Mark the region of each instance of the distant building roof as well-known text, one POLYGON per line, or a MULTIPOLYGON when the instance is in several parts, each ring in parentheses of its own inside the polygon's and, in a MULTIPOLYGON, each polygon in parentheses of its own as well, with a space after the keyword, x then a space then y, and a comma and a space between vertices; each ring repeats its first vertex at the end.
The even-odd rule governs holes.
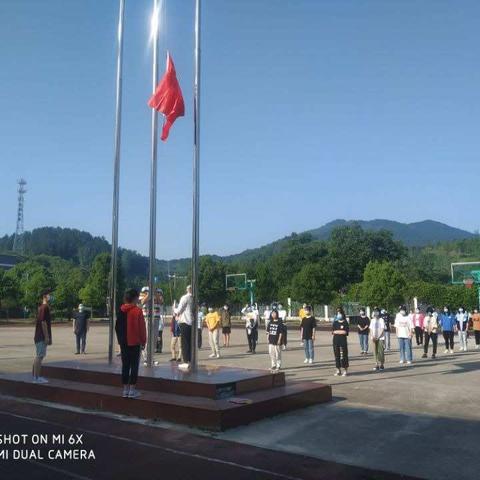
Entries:
POLYGON ((17 264, 22 262, 23 261, 22 257, 20 257, 16 255, 4 254, 0 254, 0 269, 4 269, 7 270, 14 267, 17 264))

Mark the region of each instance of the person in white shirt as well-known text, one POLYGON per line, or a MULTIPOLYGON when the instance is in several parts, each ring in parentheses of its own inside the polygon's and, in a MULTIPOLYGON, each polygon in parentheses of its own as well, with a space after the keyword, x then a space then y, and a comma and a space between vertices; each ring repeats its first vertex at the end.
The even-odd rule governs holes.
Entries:
POLYGON ((434 311, 434 307, 428 307, 426 311, 426 315, 424 319, 423 327, 424 331, 424 353, 421 358, 427 358, 430 340, 432 341, 433 352, 431 356, 432 360, 436 358, 438 338, 438 323, 437 316, 434 311))
POLYGON ((467 351, 467 339, 469 320, 469 314, 462 305, 458 310, 458 311, 455 317, 456 324, 456 328, 458 332, 458 337, 460 345, 459 351, 467 351))
POLYGON ((408 366, 412 363, 412 337, 414 330, 413 322, 411 316, 408 315, 406 307, 402 305, 399 310, 399 312, 396 316, 394 324, 399 344, 400 356, 400 364, 405 364, 405 360, 408 366))
POLYGON ((288 332, 287 325, 287 312, 282 305, 283 304, 278 304, 278 311, 279 317, 283 323, 284 327, 284 333, 282 336, 282 350, 286 350, 287 346, 287 336, 288 332))
POLYGON ((378 308, 374 308, 373 312, 373 316, 370 321, 370 337, 373 343, 374 357, 376 365, 375 364, 374 370, 384 370, 385 355, 384 350, 385 323, 383 318, 380 315, 380 311, 378 308))
POLYGON ((179 365, 180 369, 185 370, 189 369, 191 360, 191 349, 192 327, 194 318, 192 288, 189 284, 186 289, 186 293, 182 296, 175 312, 178 317, 178 319, 181 335, 181 344, 183 363, 179 365))
POLYGON ((263 313, 263 317, 265 329, 267 329, 269 320, 270 320, 271 312, 270 306, 266 306, 266 307, 263 313))

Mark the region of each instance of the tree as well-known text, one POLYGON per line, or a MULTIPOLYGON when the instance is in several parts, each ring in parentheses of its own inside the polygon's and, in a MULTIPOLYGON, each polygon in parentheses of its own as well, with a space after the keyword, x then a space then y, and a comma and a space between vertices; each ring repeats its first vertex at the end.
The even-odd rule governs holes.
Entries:
POLYGON ((294 277, 292 281, 291 292, 292 297, 300 301, 312 304, 328 304, 333 298, 331 283, 326 274, 325 268, 322 264, 316 263, 318 264, 305 264, 302 268, 294 277))
POLYGON ((383 306, 392 309, 396 309, 405 299, 404 291, 406 284, 405 278, 390 262, 369 262, 365 269, 363 276, 363 280, 359 288, 360 301, 366 305, 375 306, 383 306))
POLYGON ((215 261, 209 256, 200 257, 199 284, 199 300, 213 306, 219 306, 224 304, 226 300, 225 279, 225 265, 221 262, 215 261))
POLYGON ((86 277, 86 273, 79 268, 72 268, 57 286, 55 293, 56 302, 56 306, 61 309, 67 310, 70 315, 73 308, 78 305, 80 298, 79 293, 85 283, 86 277))

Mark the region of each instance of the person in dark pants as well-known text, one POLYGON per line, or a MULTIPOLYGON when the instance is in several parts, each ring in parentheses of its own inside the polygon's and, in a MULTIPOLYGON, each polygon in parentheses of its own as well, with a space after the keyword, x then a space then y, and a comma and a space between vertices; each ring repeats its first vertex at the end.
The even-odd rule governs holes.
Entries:
POLYGON ((76 337, 76 354, 85 354, 86 344, 86 339, 87 333, 89 329, 89 325, 90 313, 84 309, 83 303, 78 306, 78 312, 74 316, 74 320, 73 325, 74 329, 74 333, 76 337))
POLYGON ((332 326, 333 344, 333 348, 336 364, 336 369, 335 376, 341 375, 346 376, 349 365, 348 352, 347 337, 349 333, 349 326, 343 309, 339 308, 332 326), (345 369, 342 374, 341 368, 345 369))
POLYGON ((370 330, 369 332, 370 319, 366 314, 365 309, 361 308, 360 311, 360 315, 357 326, 360 345, 362 355, 367 355, 368 351, 369 343, 369 336, 370 330))
POLYGON ((183 363, 178 366, 182 370, 187 370, 190 368, 191 356, 191 348, 192 328, 194 320, 193 304, 192 287, 188 284, 186 293, 180 300, 179 304, 175 311, 178 319, 181 335, 181 343, 183 363))
POLYGON ((424 353, 421 358, 427 358, 430 340, 432 341, 433 352, 431 358, 434 359, 436 358, 438 338, 438 325, 437 318, 432 307, 428 307, 424 319, 423 323, 424 335, 424 353))
POLYGON ((141 395, 136 389, 141 349, 145 348, 147 340, 145 322, 143 315, 142 309, 137 306, 139 299, 139 292, 134 289, 129 289, 125 292, 124 303, 120 308, 120 314, 117 323, 117 337, 121 348, 122 370, 123 397, 128 398, 137 398, 141 395))
POLYGON ((444 312, 440 316, 439 322, 441 326, 445 343, 445 354, 454 354, 454 334, 456 322, 455 315, 451 311, 449 306, 444 306, 444 312))

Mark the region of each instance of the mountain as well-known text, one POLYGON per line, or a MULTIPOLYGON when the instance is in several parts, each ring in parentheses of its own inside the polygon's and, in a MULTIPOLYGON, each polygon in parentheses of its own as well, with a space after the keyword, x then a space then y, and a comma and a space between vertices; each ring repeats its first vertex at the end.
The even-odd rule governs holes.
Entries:
POLYGON ((429 220, 411 223, 404 223, 383 219, 377 219, 368 221, 362 220, 352 220, 336 219, 318 228, 306 231, 300 234, 292 233, 291 235, 261 247, 246 250, 240 253, 224 257, 224 260, 228 262, 241 261, 249 261, 265 258, 279 252, 286 243, 297 237, 304 236, 309 237, 314 240, 328 240, 333 230, 338 227, 349 226, 356 224, 360 225, 365 230, 375 231, 384 230, 391 231, 395 240, 399 240, 409 247, 422 247, 439 243, 472 238, 476 237, 475 233, 449 226, 440 222, 429 220))

